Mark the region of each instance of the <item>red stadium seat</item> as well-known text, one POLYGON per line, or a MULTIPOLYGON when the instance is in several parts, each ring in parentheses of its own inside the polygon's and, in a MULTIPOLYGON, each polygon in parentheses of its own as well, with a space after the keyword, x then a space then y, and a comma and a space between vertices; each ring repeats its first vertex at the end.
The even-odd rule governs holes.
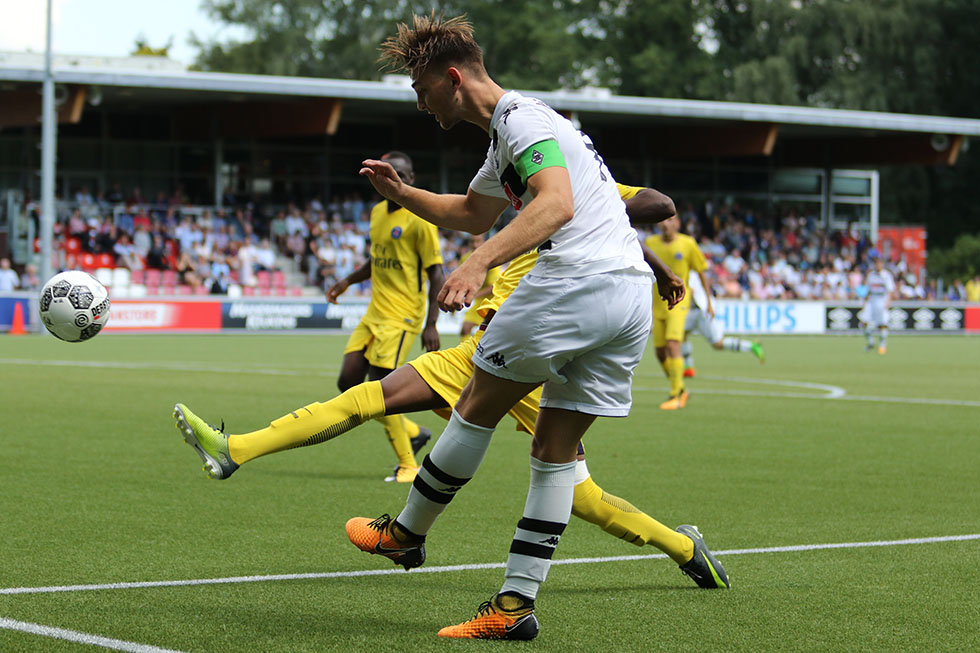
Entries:
POLYGON ((115 268, 115 257, 111 254, 107 253, 103 253, 98 255, 97 261, 98 265, 97 267, 104 268, 115 268))
POLYGON ((288 289, 289 295, 294 296, 302 296, 302 288, 298 286, 293 286, 288 289))
POLYGON ((272 286, 276 288, 285 288, 286 284, 286 277, 284 273, 280 270, 276 270, 272 272, 272 286))
POLYGON ((256 276, 257 284, 259 288, 269 288, 271 285, 271 274, 267 271, 264 270, 256 272, 256 276))
POLYGON ((202 285, 197 287, 194 290, 194 294, 197 295, 208 295, 209 291, 207 287, 202 285))
POLYGON ((173 286, 177 285, 178 279, 177 272, 174 270, 165 270, 162 272, 161 283, 166 286, 173 286))
POLYGON ((98 265, 97 257, 93 254, 89 253, 83 253, 80 258, 80 263, 83 270, 90 271, 96 269, 98 265))
POLYGON ((250 286, 243 286, 242 288, 242 292, 243 296, 254 296, 255 294, 255 288, 254 288, 250 286))
POLYGON ((132 271, 130 280, 131 284, 143 284, 145 280, 145 271, 142 269, 137 269, 132 271))
POLYGON ((176 287, 171 285, 163 285, 160 289, 160 294, 165 295, 176 295, 177 291, 176 287))
POLYGON ((146 285, 146 295, 150 296, 159 294, 159 287, 156 285, 146 285))
POLYGON ((72 253, 77 253, 81 251, 81 243, 80 239, 76 238, 68 238, 66 242, 65 247, 66 251, 72 253))
POLYGON ((280 297, 286 296, 286 288, 283 286, 276 286, 271 289, 274 295, 280 297))
POLYGON ((176 290, 178 295, 191 295, 193 291, 190 285, 182 284, 178 285, 176 290))
POLYGON ((160 285, 161 274, 160 270, 151 268, 146 270, 145 279, 145 284, 149 287, 155 287, 160 285))

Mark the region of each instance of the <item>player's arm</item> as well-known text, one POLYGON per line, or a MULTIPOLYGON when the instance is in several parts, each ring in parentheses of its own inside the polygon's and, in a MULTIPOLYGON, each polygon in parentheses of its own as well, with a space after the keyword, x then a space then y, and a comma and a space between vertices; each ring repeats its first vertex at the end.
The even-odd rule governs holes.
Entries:
POLYGON ((684 298, 686 291, 684 282, 637 236, 646 262, 653 269, 657 282, 658 294, 668 303, 668 310, 672 308, 684 298))
POLYGON ((476 291, 480 288, 489 269, 508 261, 523 253, 534 249, 546 240, 574 216, 574 207, 571 184, 567 168, 563 166, 552 166, 538 170, 527 179, 527 186, 533 198, 507 226, 476 249, 468 259, 450 275, 439 296, 440 306, 445 310, 458 310, 470 304, 476 291))
POLYGON ((338 297, 346 291, 350 285, 360 283, 371 278, 371 258, 369 257, 367 261, 348 276, 334 284, 326 293, 326 298, 329 303, 337 303, 338 297))
POLYGON ((440 227, 477 234, 485 233, 491 228, 508 204, 507 199, 488 196, 469 189, 466 195, 452 194, 439 194, 411 186, 401 181, 390 164, 383 161, 368 159, 363 162, 360 174, 368 178, 379 194, 395 202, 425 220, 440 227))
POLYGON ((440 347, 440 338, 436 326, 439 314, 438 295, 444 283, 445 276, 442 264, 430 265, 426 270, 429 283, 428 294, 428 304, 426 320, 422 333, 422 345, 426 352, 437 351, 440 347))
POLYGON ((673 200, 666 195, 652 188, 644 188, 635 195, 626 201, 626 211, 631 223, 635 225, 655 223, 660 222, 674 216, 676 212, 673 200))

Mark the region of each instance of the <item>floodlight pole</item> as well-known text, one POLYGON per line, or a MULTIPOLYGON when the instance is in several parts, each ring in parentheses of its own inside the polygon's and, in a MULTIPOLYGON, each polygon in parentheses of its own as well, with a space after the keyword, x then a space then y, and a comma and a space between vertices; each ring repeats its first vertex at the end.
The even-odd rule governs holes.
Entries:
MULTIPOLYGON (((41 255, 40 267, 41 279, 47 281, 53 274, 52 256, 52 243, 55 214, 54 196, 57 119, 55 115, 54 83, 52 73, 52 0, 47 0, 46 28, 45 66, 42 90, 41 194, 41 218, 40 225, 41 255)), ((28 246, 33 249, 33 242, 28 246)))

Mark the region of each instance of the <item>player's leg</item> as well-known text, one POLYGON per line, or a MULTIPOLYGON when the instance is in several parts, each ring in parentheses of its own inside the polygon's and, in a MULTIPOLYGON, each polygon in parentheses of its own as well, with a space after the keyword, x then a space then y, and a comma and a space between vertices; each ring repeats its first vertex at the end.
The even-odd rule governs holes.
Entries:
POLYGON ((886 353, 888 336, 888 328, 886 323, 881 323, 878 328, 879 333, 878 342, 879 342, 878 353, 883 355, 886 353))
POLYGON ((687 315, 684 328, 684 338, 681 347, 681 354, 684 360, 684 377, 694 377, 696 374, 693 353, 693 346, 690 340, 690 335, 698 329, 698 325, 704 313, 697 306, 692 306, 687 315))
POLYGON ((666 338, 665 334, 666 326, 666 319, 654 315, 652 326, 652 340, 656 357, 662 368, 666 377, 669 379, 670 377, 667 365, 667 359, 666 338))
MULTIPOLYGON (((402 365, 417 335, 397 327, 385 324, 369 324, 373 337, 365 351, 365 357, 369 365, 368 375, 371 380, 379 380, 392 370, 402 365)), ((403 482, 411 482, 418 468, 418 463, 415 457, 410 434, 404 419, 401 415, 388 414, 377 419, 382 425, 397 460, 394 474, 386 478, 403 482)))
POLYGON ((316 402, 295 410, 273 421, 265 428, 241 434, 225 434, 198 417, 180 403, 175 410, 178 427, 205 462, 205 471, 214 478, 225 479, 242 464, 261 456, 289 449, 322 443, 340 435, 367 421, 383 415, 420 410, 436 409, 446 406, 446 402, 427 385, 414 369, 407 365, 394 371, 381 382, 376 381, 359 384, 327 402, 316 402))
POLYGON ((366 346, 356 351, 346 352, 343 357, 341 363, 341 370, 338 376, 337 383, 338 389, 343 392, 361 383, 366 379, 368 372, 370 366, 365 355, 366 350, 366 346))
MULTIPOLYGON (((403 416, 399 414, 386 414, 375 419, 383 426, 390 445, 397 458, 397 463, 393 474, 384 480, 389 481, 394 481, 407 483, 412 481, 418 468, 418 463, 414 455, 411 439, 408 433, 403 416)), ((371 365, 369 369, 368 376, 370 381, 379 381, 390 374, 392 370, 371 365)))
MULTIPOLYGON (((615 538, 624 540, 638 546, 650 545, 665 553, 679 565, 684 565, 692 559, 694 548, 691 538, 671 529, 624 499, 609 493, 595 482, 586 464, 584 447, 579 442, 575 476, 572 515, 597 526, 615 538)), ((526 432, 533 434, 539 410, 541 391, 540 387, 527 395, 508 412, 526 432)), ((425 377, 429 385, 435 385, 431 379, 425 377)))
POLYGON ((659 405, 662 410, 674 410, 685 407, 688 398, 688 394, 684 385, 684 363, 681 351, 681 342, 684 336, 684 329, 688 312, 686 307, 678 306, 668 312, 664 327, 665 351, 666 360, 664 364, 671 386, 668 400, 659 405))
POLYGON ((424 542, 427 533, 458 491, 472 478, 485 456, 495 426, 511 407, 538 385, 533 383, 520 383, 496 377, 480 369, 475 369, 473 377, 464 389, 447 425, 431 451, 425 458, 411 489, 404 508, 394 520, 386 515, 374 520, 359 517, 349 520, 346 529, 349 539, 362 550, 383 555, 408 568, 419 566, 425 561, 424 542))
POLYGON ((685 334, 685 339, 681 346, 681 354, 684 361, 684 377, 690 378, 696 375, 695 363, 693 353, 693 345, 689 338, 689 334, 685 334))
POLYGON ((746 353, 749 353, 757 357, 762 364, 765 360, 765 354, 761 344, 745 339, 724 335, 721 325, 717 322, 709 320, 705 317, 704 332, 706 337, 715 349, 746 353))

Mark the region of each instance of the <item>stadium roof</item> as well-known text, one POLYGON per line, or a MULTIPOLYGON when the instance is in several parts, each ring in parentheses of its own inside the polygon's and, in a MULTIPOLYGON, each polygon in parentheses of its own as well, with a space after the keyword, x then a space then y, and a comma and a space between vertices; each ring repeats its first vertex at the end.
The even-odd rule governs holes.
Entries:
MULTIPOLYGON (((953 165, 965 137, 980 136, 980 120, 974 119, 807 107, 660 98, 616 96, 601 88, 581 91, 527 92, 566 114, 575 114, 587 130, 594 125, 652 129, 658 147, 695 156, 771 155, 776 141, 792 144, 788 164, 816 164, 815 157, 803 153, 820 151, 826 164, 855 163, 879 164, 906 163, 953 165)), ((415 115, 415 95, 406 78, 389 77, 380 82, 183 71, 161 66, 151 70, 119 65, 121 61, 58 57, 53 72, 56 83, 100 90, 107 102, 124 97, 130 101, 142 98, 167 104, 226 103, 289 103, 305 98, 331 101, 335 110, 331 128, 336 129, 342 105, 346 117, 364 110, 387 114, 415 115)), ((0 97, 16 88, 7 83, 39 83, 44 80, 40 56, 0 52, 0 97)), ((0 108, 0 126, 16 124, 4 119, 4 109, 0 108)))

